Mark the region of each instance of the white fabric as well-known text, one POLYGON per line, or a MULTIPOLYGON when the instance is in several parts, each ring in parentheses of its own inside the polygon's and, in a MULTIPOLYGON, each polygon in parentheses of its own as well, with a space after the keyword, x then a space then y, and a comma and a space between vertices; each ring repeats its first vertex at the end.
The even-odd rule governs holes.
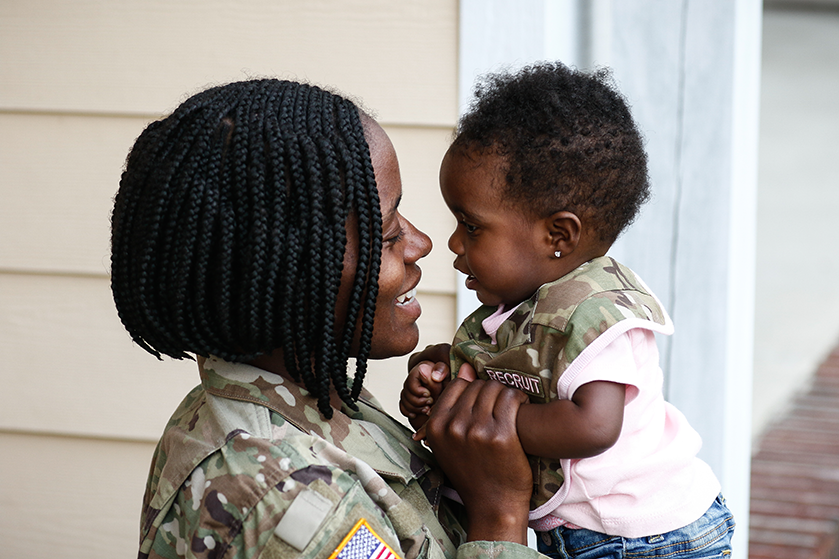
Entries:
POLYGON ((481 324, 484 330, 490 337, 493 345, 497 345, 497 332, 503 322, 509 318, 521 304, 521 303, 505 311, 505 304, 500 304, 494 312, 483 320, 481 324))
POLYGON ((541 528, 569 524, 612 535, 634 538, 668 532, 687 525, 701 517, 720 492, 720 484, 708 465, 696 457, 701 445, 701 439, 682 413, 663 399, 663 378, 653 331, 635 328, 619 335, 594 355, 588 355, 584 367, 569 367, 558 383, 559 399, 570 399, 578 387, 593 381, 609 381, 628 385, 622 430, 618 440, 612 448, 595 457, 560 461, 566 481, 547 511, 544 507, 531 512, 531 520, 541 528))

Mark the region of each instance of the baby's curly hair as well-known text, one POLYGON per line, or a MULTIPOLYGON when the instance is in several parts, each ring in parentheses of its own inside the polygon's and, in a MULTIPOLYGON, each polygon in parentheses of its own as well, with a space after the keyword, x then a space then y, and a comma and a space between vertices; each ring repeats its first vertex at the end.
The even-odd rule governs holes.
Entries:
POLYGON ((636 217, 640 208, 650 197, 646 155, 641 135, 631 116, 627 102, 614 86, 610 72, 604 69, 589 73, 571 69, 560 63, 543 62, 528 66, 515 73, 503 72, 484 76, 476 85, 474 102, 460 120, 452 148, 466 151, 491 152, 504 157, 506 185, 503 196, 514 205, 542 217, 558 211, 570 211, 595 228, 601 241, 611 244, 636 217))

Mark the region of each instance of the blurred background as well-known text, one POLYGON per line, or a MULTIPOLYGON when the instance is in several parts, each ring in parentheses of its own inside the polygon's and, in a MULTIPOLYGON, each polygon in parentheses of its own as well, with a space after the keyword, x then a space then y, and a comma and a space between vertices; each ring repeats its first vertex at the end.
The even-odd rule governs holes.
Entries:
MULTIPOLYGON (((638 271, 669 308, 677 333, 662 343, 668 395, 688 416, 704 438, 703 456, 717 472, 738 522, 735 556, 747 556, 751 460, 765 436, 811 386, 814 372, 839 339, 839 292, 831 288, 839 274, 835 244, 839 237, 839 174, 835 161, 839 153, 839 1, 679 0, 305 0, 123 0, 1 0, 0 9, 0 452, 0 558, 127 557, 136 554, 140 504, 153 448, 171 412, 199 379, 194 362, 158 361, 134 345, 116 317, 109 289, 109 215, 125 157, 144 125, 170 111, 191 94, 217 83, 272 75, 329 86, 358 99, 375 114, 397 147, 404 186, 403 212, 433 239, 435 249, 423 263, 421 345, 450 340, 459 319, 474 303, 453 270, 446 242, 455 224, 438 193, 436 172, 477 74, 541 59, 557 59, 581 68, 610 66, 646 137, 655 197, 636 224, 615 246, 613 254, 638 271)), ((393 414, 405 370, 405 358, 374 363, 367 385, 393 414)), ((839 462, 828 475, 839 482, 839 462)), ((829 514, 839 517, 839 500, 829 514)))

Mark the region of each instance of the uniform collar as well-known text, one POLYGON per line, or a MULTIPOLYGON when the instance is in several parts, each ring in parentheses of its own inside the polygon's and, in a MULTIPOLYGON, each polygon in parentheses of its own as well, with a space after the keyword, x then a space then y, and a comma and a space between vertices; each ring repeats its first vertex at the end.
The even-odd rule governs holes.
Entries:
POLYGON ((433 459, 427 450, 411 438, 411 432, 384 412, 369 392, 362 390, 358 413, 343 405, 340 410, 333 407, 333 417, 327 421, 319 412, 316 399, 304 388, 284 377, 247 364, 233 363, 211 357, 205 361, 200 371, 202 384, 205 391, 214 396, 258 404, 276 412, 302 432, 320 437, 339 448, 355 455, 359 449, 355 446, 351 449, 344 448, 344 441, 353 439, 355 445, 359 445, 358 436, 359 429, 363 430, 387 458, 384 462, 377 451, 364 456, 377 471, 405 479, 422 475, 427 471, 433 459), (399 468, 393 469, 391 464, 396 464, 399 468))
POLYGON ((200 370, 202 385, 207 392, 213 395, 225 398, 257 403, 278 413, 303 432, 315 434, 334 443, 342 440, 346 435, 353 420, 349 415, 355 413, 344 405, 340 410, 333 407, 333 417, 329 420, 324 419, 318 411, 316 399, 304 388, 284 377, 247 364, 229 362, 213 357, 206 360, 200 370))

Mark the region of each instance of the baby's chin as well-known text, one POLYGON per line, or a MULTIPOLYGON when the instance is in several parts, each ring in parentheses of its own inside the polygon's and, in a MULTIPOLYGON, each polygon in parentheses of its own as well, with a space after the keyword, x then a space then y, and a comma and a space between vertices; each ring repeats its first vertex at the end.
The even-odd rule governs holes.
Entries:
POLYGON ((484 305, 489 306, 498 306, 503 303, 502 299, 498 297, 484 294, 478 292, 477 295, 478 300, 484 305))

